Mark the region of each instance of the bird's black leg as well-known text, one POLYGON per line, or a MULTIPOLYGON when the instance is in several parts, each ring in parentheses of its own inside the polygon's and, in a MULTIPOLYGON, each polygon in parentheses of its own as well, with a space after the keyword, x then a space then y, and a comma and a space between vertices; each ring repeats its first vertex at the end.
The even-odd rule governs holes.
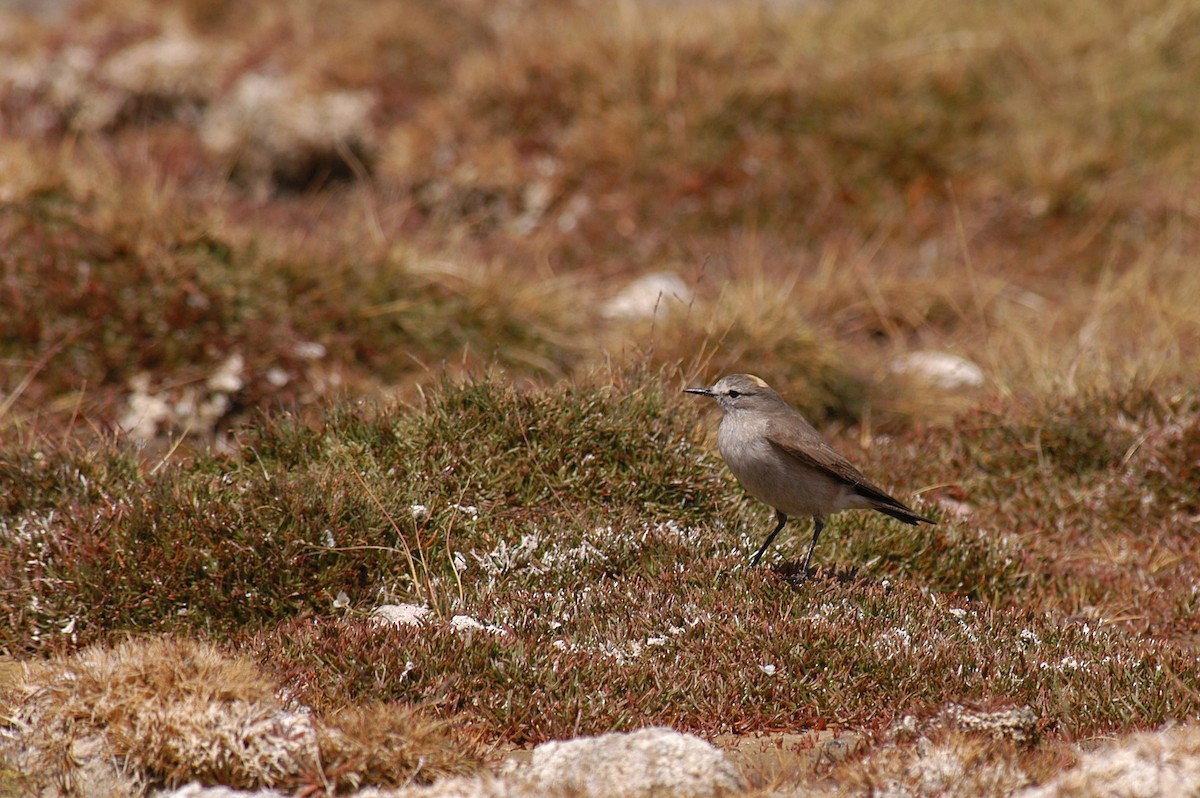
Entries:
POLYGON ((777 511, 777 516, 778 524, 770 534, 766 540, 752 558, 750 563, 752 567, 757 566, 761 558, 764 553, 787 522, 788 518, 782 511, 777 511))
POLYGON ((823 517, 818 516, 813 516, 814 526, 813 534, 811 544, 803 566, 802 573, 807 576, 809 564, 819 536, 823 528, 825 522, 823 517))

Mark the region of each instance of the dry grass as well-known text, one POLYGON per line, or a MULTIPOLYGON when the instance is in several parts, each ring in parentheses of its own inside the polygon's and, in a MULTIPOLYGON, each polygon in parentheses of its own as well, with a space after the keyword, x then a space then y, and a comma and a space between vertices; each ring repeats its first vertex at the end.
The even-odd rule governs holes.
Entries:
MULTIPOLYGON (((121 281, 164 268, 201 270, 149 305, 116 305, 107 314, 129 319, 128 343, 101 339, 69 370, 85 379, 97 416, 120 414, 110 390, 124 390, 132 369, 226 357, 234 346, 264 374, 268 355, 293 376, 284 391, 271 384, 251 385, 249 403, 285 401, 378 373, 389 384, 446 361, 497 359, 521 374, 556 376, 597 359, 587 355, 592 330, 610 351, 645 349, 646 334, 626 328, 613 335, 588 299, 596 276, 626 274, 652 264, 682 271, 700 298, 682 329, 651 335, 659 361, 693 363, 703 335, 718 371, 749 361, 778 381, 815 384, 811 410, 859 419, 865 412, 886 420, 922 409, 906 396, 871 390, 895 354, 915 347, 949 348, 984 365, 994 391, 1051 396, 1190 373, 1197 363, 1187 157, 1192 59, 1184 43, 1195 20, 1173 5, 1147 2, 1081 14, 1087 25, 1035 5, 997 19, 987 8, 931 3, 879 15, 871 4, 749 10, 719 3, 689 10, 631 3, 609 8, 396 4, 385 9, 314 3, 303 11, 179 3, 173 13, 135 3, 91 4, 74 26, 21 51, 7 83, 12 304, 39 320, 60 317, 80 293, 119 293, 121 281), (261 76, 284 72, 283 88, 262 87, 249 120, 272 118, 273 96, 316 107, 339 93, 356 95, 375 108, 351 131, 320 122, 270 143, 226 112, 261 76), (68 97, 119 94, 115 120, 78 145, 46 134, 71 129, 79 105, 28 83, 39 61, 76 53, 68 97), (180 64, 172 43, 206 55, 217 79, 167 95, 160 72, 144 70, 146 87, 115 83, 111 72, 136 55, 152 64, 180 64), (219 353, 201 353, 186 344, 147 363, 128 346, 207 325, 219 353), (271 191, 376 176, 304 202, 271 191), (333 355, 314 375, 288 349, 315 339, 333 355), (222 181, 238 164, 260 163, 249 196, 222 181), (835 359, 851 373, 807 375, 802 366, 835 359), (255 289, 214 292, 210 275, 255 289), (213 149, 213 126, 235 128, 213 149), (63 273, 32 291, 36 274, 63 273)), ((85 325, 20 323, 6 357, 24 365, 94 334, 85 325)), ((78 387, 59 380, 61 356, 42 371, 50 398, 74 408, 78 387)))
POLYGON ((365 784, 398 784, 469 772, 476 766, 469 741, 452 738, 445 727, 403 706, 366 706, 320 717, 289 699, 249 661, 227 657, 210 646, 187 641, 153 639, 127 642, 113 649, 91 647, 70 658, 28 666, 23 678, 5 688, 1 700, 8 733, 4 749, 9 761, 34 778, 39 789, 82 795, 112 790, 112 794, 141 795, 151 788, 198 782, 242 789, 353 789, 365 784))

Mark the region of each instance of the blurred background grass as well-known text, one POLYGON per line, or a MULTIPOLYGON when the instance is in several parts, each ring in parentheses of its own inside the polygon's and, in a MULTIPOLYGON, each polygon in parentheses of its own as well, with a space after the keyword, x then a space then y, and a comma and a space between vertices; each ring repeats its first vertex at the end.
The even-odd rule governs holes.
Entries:
POLYGON ((1138 1, 1062 9, 1032 1, 1001 12, 988 3, 703 4, 508 2, 234 4, 210 2, 81 2, 63 18, 10 24, 0 80, 3 141, 3 378, 7 419, 58 412, 112 423, 132 377, 147 372, 155 389, 198 379, 236 351, 245 361, 245 384, 233 409, 309 401, 334 389, 390 392, 450 367, 501 365, 516 379, 556 380, 610 359, 650 357, 691 377, 749 368, 786 387, 817 418, 900 420, 918 409, 943 410, 945 396, 888 377, 898 354, 918 349, 949 350, 982 366, 990 394, 1053 398, 1087 389, 1184 380, 1196 370, 1195 163, 1196 13, 1185 4, 1138 1), (638 275, 666 271, 679 277, 687 301, 614 320, 604 305, 638 275))

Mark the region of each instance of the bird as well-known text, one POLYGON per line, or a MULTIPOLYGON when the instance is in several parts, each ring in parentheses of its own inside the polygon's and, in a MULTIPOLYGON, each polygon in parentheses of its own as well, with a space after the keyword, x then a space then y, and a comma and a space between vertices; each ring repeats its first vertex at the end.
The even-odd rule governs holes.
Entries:
POLYGON ((832 447, 808 421, 761 378, 748 374, 733 374, 722 377, 710 388, 684 388, 684 392, 714 398, 723 412, 718 435, 718 447, 731 472, 750 495, 775 509, 777 524, 750 561, 755 567, 791 516, 810 516, 813 520, 813 535, 801 574, 807 574, 812 555, 828 516, 849 509, 872 509, 911 525, 936 522, 919 514, 884 491, 832 447))

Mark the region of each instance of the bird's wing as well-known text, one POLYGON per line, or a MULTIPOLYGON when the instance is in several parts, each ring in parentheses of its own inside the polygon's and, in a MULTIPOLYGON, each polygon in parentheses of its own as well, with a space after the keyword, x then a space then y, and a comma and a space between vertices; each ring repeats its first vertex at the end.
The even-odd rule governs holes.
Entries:
POLYGON ((767 439, 774 448, 809 468, 823 472, 853 488, 856 493, 886 506, 895 507, 911 512, 907 507, 869 480, 853 465, 823 440, 815 430, 799 428, 804 432, 796 435, 793 428, 793 434, 780 434, 777 425, 771 425, 767 431, 767 439))

